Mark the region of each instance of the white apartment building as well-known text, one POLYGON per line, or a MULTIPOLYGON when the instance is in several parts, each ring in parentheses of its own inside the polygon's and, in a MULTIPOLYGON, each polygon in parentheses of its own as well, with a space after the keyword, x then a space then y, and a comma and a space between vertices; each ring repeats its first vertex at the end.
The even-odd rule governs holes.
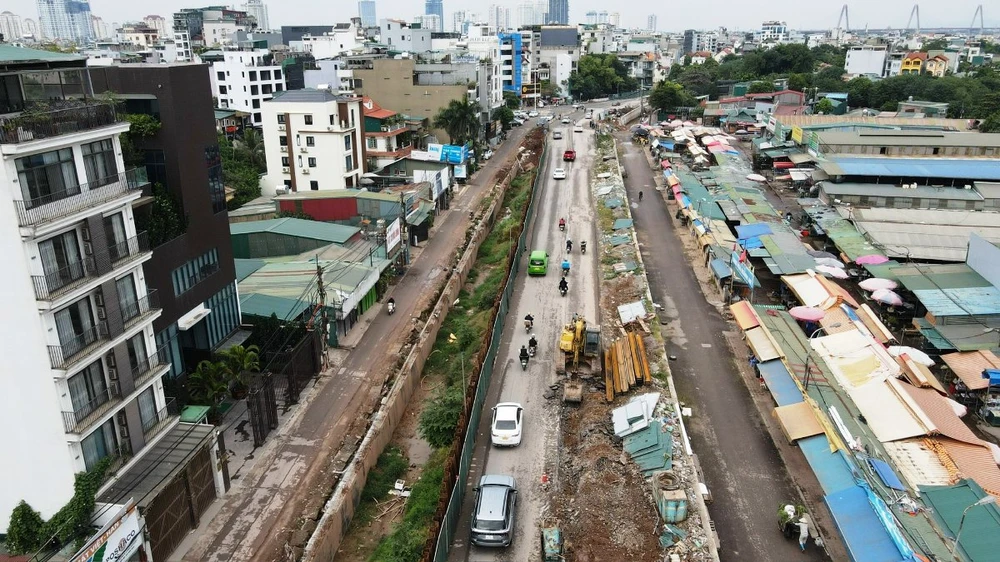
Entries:
POLYGON ((94 38, 94 33, 89 2, 82 0, 37 0, 37 7, 42 34, 47 39, 58 39, 80 43, 85 43, 94 38))
POLYGON ((219 107, 247 112, 251 114, 251 123, 258 128, 262 123, 262 107, 265 101, 270 100, 274 94, 285 90, 285 78, 280 65, 273 64, 270 52, 264 48, 251 50, 228 50, 224 52, 224 60, 213 63, 210 69, 213 93, 218 99, 219 107))
POLYGON ((267 161, 267 173, 262 180, 262 194, 271 196, 281 193, 301 191, 333 190, 359 187, 365 160, 364 119, 361 97, 338 95, 327 90, 304 89, 282 92, 263 105, 263 136, 267 161))
POLYGON ((302 51, 310 53, 317 59, 335 58, 359 49, 363 49, 366 40, 364 30, 353 21, 349 24, 337 24, 333 30, 320 36, 304 35, 301 41, 301 47, 302 51))
POLYGON ((786 22, 782 21, 764 21, 760 29, 754 32, 754 39, 756 44, 769 43, 786 43, 790 41, 791 37, 786 22))
POLYGON ((243 6, 243 10, 250 16, 254 18, 256 22, 258 30, 271 30, 267 5, 263 3, 263 0, 248 0, 243 6))
POLYGON ((381 19, 380 24, 380 43, 387 45, 391 51, 418 53, 426 52, 431 49, 432 30, 424 28, 415 28, 405 21, 396 19, 381 19))
POLYGON ((860 76, 864 75, 882 77, 885 70, 888 51, 887 45, 864 45, 862 46, 853 46, 848 49, 845 59, 845 69, 846 73, 852 76, 860 76))
POLYGON ((5 41, 10 42, 19 40, 23 37, 24 33, 22 29, 22 21, 21 17, 9 11, 0 12, 0 32, 4 37, 5 41))
POLYGON ((44 71, 8 66, 0 75, 8 95, 0 104, 0 180, 4 186, 0 201, 0 247, 5 273, 0 302, 4 314, 0 334, 6 352, 0 375, 0 395, 8 397, 0 411, 0 445, 6 452, 22 451, 31 462, 7 462, 0 466, 0 532, 6 532, 12 509, 23 499, 47 519, 65 505, 74 494, 74 475, 109 459, 112 480, 144 456, 179 420, 168 408, 161 379, 171 366, 157 354, 152 323, 161 314, 156 293, 148 291, 142 265, 152 257, 147 235, 138 228, 132 209, 147 185, 145 169, 125 169, 119 137, 130 126, 112 107, 92 100, 68 100, 85 92, 64 86, 87 71, 83 57, 66 57, 80 61, 78 67, 44 71), (52 107, 42 118, 17 115, 40 94, 52 107), (41 94, 23 86, 21 72, 44 73, 31 79, 57 85, 41 94))
POLYGON ((443 23, 440 16, 437 14, 424 14, 422 15, 418 15, 414 17, 414 23, 418 23, 422 29, 426 29, 432 32, 439 32, 443 31, 443 23))
POLYGON ((164 17, 157 15, 148 15, 142 21, 149 27, 156 30, 160 37, 172 36, 172 30, 170 26, 171 25, 164 17))
POLYGON ((245 32, 250 31, 246 25, 242 25, 231 19, 220 19, 216 20, 205 20, 203 24, 204 44, 210 46, 225 46, 234 44, 237 40, 237 32, 245 32))

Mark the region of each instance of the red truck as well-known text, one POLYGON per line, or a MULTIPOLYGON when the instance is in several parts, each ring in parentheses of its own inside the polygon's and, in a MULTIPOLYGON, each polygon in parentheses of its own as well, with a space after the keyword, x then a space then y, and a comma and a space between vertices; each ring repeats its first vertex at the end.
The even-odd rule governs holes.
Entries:
POLYGON ((576 152, 573 150, 566 150, 563 156, 563 160, 568 162, 571 161, 575 161, 576 156, 576 152))

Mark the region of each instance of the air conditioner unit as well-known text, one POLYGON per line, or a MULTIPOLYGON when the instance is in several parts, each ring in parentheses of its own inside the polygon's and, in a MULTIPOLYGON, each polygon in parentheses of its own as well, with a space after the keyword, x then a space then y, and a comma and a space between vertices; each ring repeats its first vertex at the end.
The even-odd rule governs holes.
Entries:
POLYGON ((89 242, 84 242, 83 247, 85 255, 92 255, 93 253, 92 244, 89 242))
POLYGON ((286 125, 282 124, 279 124, 278 127, 278 131, 281 132, 282 132, 286 131, 286 125))
POLYGON ((91 235, 90 230, 87 226, 83 226, 81 230, 81 236, 83 240, 83 241, 88 242, 91 240, 91 235))
POLYGON ((94 295, 94 299, 95 303, 98 307, 103 307, 104 305, 103 294, 100 292, 96 292, 94 295))
POLYGON ((109 368, 112 368, 116 366, 116 360, 113 352, 107 355, 105 359, 107 364, 109 368))
POLYGON ((98 307, 97 310, 97 314, 98 320, 102 321, 106 320, 106 309, 103 307, 98 307))
POLYGON ((335 129, 332 125, 331 126, 327 126, 327 129, 325 129, 329 132, 333 132, 335 129))
POLYGON ((286 146, 280 146, 279 151, 282 153, 287 153, 288 151, 288 147, 286 146))
POLYGON ((301 147, 300 150, 301 153, 308 153, 308 149, 305 147, 301 147))
POLYGON ((309 175, 310 173, 310 172, 309 168, 302 168, 301 173, 304 175, 309 175))
POLYGON ((388 132, 389 130, 389 126, 381 126, 381 131, 384 132, 388 132))
POLYGON ((110 380, 115 382, 118 378, 118 373, 116 368, 113 368, 109 367, 108 370, 108 375, 110 380))
POLYGON ((286 174, 290 173, 290 171, 289 167, 282 167, 282 173, 286 174))

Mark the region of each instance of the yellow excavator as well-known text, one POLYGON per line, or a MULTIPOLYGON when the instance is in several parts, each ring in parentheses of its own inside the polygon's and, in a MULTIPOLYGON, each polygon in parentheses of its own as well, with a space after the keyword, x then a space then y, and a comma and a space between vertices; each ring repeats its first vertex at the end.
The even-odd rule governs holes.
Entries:
POLYGON ((577 375, 584 374, 592 374, 594 370, 594 360, 600 367, 601 343, 600 339, 601 327, 596 324, 590 324, 580 315, 574 314, 572 321, 564 326, 559 343, 559 348, 564 354, 565 361, 561 367, 557 366, 558 374, 567 374, 563 387, 563 401, 578 403, 582 401, 583 384, 577 375))

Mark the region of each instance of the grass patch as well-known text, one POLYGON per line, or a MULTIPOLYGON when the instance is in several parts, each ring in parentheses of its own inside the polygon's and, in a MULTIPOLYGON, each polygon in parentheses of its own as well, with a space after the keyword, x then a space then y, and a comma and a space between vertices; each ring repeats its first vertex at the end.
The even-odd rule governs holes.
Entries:
POLYGON ((444 473, 443 464, 448 451, 440 448, 432 456, 425 467, 421 476, 411 489, 411 494, 407 501, 402 521, 394 527, 393 532, 381 541, 369 560, 373 562, 410 562, 419 560, 429 537, 429 528, 434 516, 440 496, 444 473))
POLYGON ((605 234, 611 234, 613 231, 613 226, 615 219, 615 215, 614 210, 606 206, 602 203, 597 206, 598 224, 601 231, 605 234))
POLYGON ((351 525, 367 525, 372 519, 376 513, 377 503, 383 501, 388 495, 389 490, 393 488, 395 481, 401 478, 408 470, 409 462, 398 447, 390 446, 380 455, 375 466, 370 472, 361 496, 361 500, 351 525))

